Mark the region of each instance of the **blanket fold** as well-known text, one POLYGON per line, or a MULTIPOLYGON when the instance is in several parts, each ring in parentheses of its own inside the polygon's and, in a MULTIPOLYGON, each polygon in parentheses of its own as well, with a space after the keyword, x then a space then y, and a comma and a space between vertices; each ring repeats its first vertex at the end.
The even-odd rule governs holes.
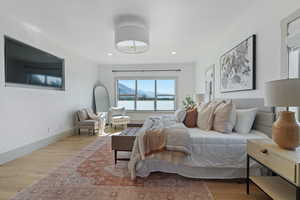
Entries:
POLYGON ((161 116, 159 117, 149 117, 145 122, 143 126, 137 134, 134 144, 130 160, 128 166, 132 179, 135 179, 135 175, 136 167, 137 163, 142 160, 148 159, 149 157, 167 161, 168 162, 173 162, 173 161, 177 164, 183 161, 185 156, 191 154, 191 139, 187 129, 182 123, 177 123, 173 116, 161 116))

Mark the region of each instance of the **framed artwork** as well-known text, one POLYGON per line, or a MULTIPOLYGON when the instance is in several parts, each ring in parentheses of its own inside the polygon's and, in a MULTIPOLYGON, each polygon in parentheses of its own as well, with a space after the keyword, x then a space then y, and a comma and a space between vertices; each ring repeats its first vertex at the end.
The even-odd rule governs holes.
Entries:
POLYGON ((215 65, 213 65, 208 68, 207 69, 205 72, 205 95, 206 101, 210 101, 214 99, 215 91, 215 65))
POLYGON ((249 90, 255 90, 256 60, 256 35, 252 35, 252 36, 243 41, 220 57, 220 92, 224 93, 229 92, 249 90))

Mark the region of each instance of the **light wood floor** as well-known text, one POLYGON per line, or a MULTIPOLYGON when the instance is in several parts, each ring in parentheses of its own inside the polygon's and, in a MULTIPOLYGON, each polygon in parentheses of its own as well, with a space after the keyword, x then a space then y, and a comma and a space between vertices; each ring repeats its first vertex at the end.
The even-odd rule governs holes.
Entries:
MULTIPOLYGON (((0 200, 6 200, 15 195, 19 191, 45 176, 54 168, 58 166, 66 159, 80 150, 85 146, 97 139, 97 136, 89 136, 85 135, 77 136, 78 135, 68 137, 46 147, 36 151, 28 155, 0 166, 0 200)), ((221 181, 207 181, 207 184, 215 199, 216 200, 268 200, 270 199, 252 185, 251 195, 245 195, 245 184, 235 182, 221 181)))

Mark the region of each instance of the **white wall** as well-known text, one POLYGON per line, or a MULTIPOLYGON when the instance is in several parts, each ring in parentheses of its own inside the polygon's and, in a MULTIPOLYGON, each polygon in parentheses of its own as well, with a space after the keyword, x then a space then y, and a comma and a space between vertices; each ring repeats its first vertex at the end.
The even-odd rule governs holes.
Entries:
POLYGON ((55 135, 73 128, 73 113, 79 108, 92 105, 92 97, 93 87, 99 78, 98 73, 98 68, 97 64, 84 59, 58 46, 42 32, 29 28, 14 20, 2 17, 0 20, 0 95, 0 130, 1 134, 0 145, 0 154, 38 141, 55 135), (41 49, 60 57, 65 58, 66 91, 60 91, 40 89, 36 89, 9 87, 5 87, 4 70, 4 34, 21 41, 41 49))
MULTIPOLYGON (((177 78, 177 106, 181 106, 182 100, 188 95, 194 95, 195 91, 195 63, 175 63, 173 64, 156 64, 134 65, 104 65, 100 66, 100 78, 101 82, 105 85, 110 93, 110 97, 112 105, 115 105, 115 81, 117 77, 146 77, 150 78, 161 77, 173 77, 177 78), (126 69, 161 69, 159 70, 166 69, 181 69, 181 72, 133 72, 135 73, 121 72, 113 73, 112 70, 124 70, 126 69)), ((132 123, 141 123, 147 116, 157 114, 161 114, 158 112, 128 112, 132 120, 132 123)))
POLYGON ((216 46, 214 52, 206 55, 202 55, 205 59, 204 61, 201 56, 198 62, 196 71, 198 76, 202 76, 203 78, 198 80, 196 90, 199 91, 204 91, 204 79, 203 74, 206 68, 212 64, 216 64, 216 97, 233 98, 258 98, 263 97, 264 93, 263 89, 265 81, 280 79, 281 52, 281 28, 280 24, 283 19, 300 7, 300 0, 261 0, 252 7, 240 17, 236 21, 230 28, 229 30, 224 33, 220 41, 220 45, 216 46), (252 91, 235 92, 223 94, 219 93, 219 59, 222 54, 236 45, 251 35, 256 33, 257 37, 257 64, 256 83, 257 89, 252 91))

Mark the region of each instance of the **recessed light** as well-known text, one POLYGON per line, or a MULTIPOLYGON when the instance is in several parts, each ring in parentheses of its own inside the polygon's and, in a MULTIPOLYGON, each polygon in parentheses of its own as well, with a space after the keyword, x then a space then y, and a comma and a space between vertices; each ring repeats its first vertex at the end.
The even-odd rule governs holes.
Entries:
POLYGON ((111 53, 106 54, 109 56, 110 56, 114 55, 111 53))
POLYGON ((176 51, 172 51, 171 54, 174 55, 178 53, 176 51))

